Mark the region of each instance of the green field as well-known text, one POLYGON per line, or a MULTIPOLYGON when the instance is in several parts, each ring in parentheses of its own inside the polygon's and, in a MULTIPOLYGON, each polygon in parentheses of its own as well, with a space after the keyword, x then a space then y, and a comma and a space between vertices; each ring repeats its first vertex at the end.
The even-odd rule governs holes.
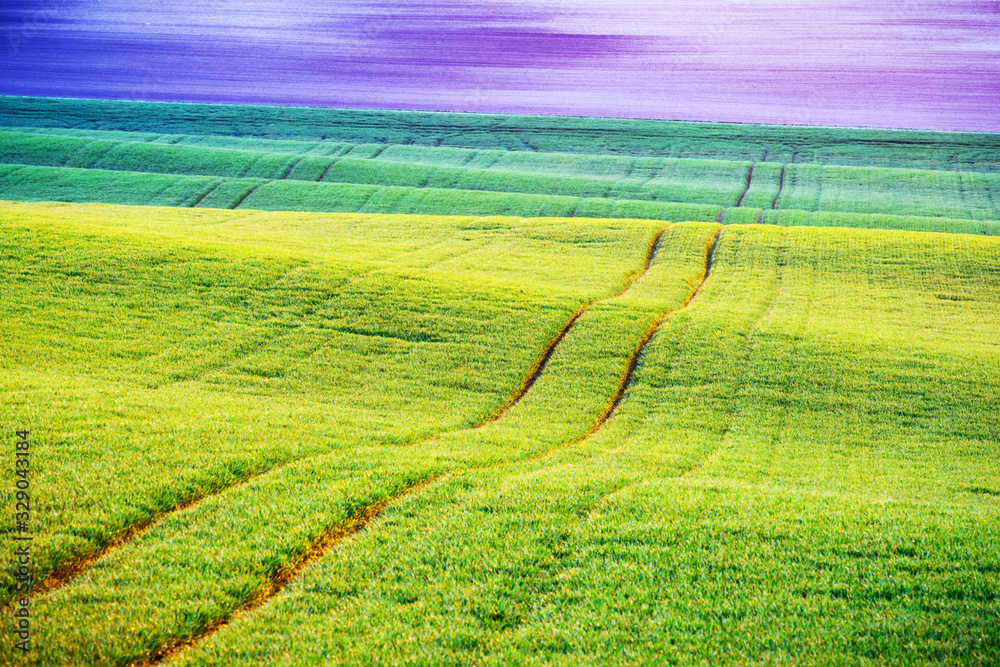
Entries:
POLYGON ((10 625, 22 600, 14 551, 24 533, 12 519, 2 523, 0 665, 398 665, 746 665, 990 665, 1000 663, 1000 277, 1000 139, 993 135, 478 115, 0 98, 0 433, 4 505, 14 519, 17 432, 30 442, 31 651, 24 654, 10 625))
POLYGON ((110 102, 0 97, 0 200, 59 201, 289 211, 615 218, 898 229, 995 235, 1000 233, 1000 141, 994 135, 752 126, 594 119, 550 119, 534 117, 110 102))
MULTIPOLYGON (((154 656, 192 664, 563 662, 991 663, 1000 657, 998 415, 991 405, 1000 388, 1000 240, 969 235, 639 221, 283 213, 57 204, 3 204, 4 431, 32 430, 36 576, 32 664, 127 664, 154 656)), ((9 633, 2 648, 5 663, 15 656, 9 633)))

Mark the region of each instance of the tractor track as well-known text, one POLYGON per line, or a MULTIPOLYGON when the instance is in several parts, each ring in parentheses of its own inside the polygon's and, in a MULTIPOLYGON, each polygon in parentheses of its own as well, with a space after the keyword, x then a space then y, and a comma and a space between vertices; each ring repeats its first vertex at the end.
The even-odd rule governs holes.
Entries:
POLYGON ((253 187, 238 200, 231 208, 231 210, 235 210, 258 189, 265 183, 262 183, 258 185, 253 187))
POLYGON ((521 386, 516 389, 492 415, 477 423, 473 428, 478 428, 499 420, 525 396, 541 375, 555 351, 575 324, 584 313, 597 303, 619 297, 629 290, 637 281, 647 273, 658 249, 667 228, 658 231, 649 243, 643 265, 640 270, 628 277, 618 292, 608 297, 594 300, 580 307, 570 318, 542 352, 531 367, 527 376, 521 386))
MULTIPOLYGON (((33 595, 46 594, 66 586, 89 569, 92 564, 141 537, 167 518, 228 491, 237 489, 256 479, 289 466, 326 455, 332 452, 320 452, 254 470, 228 483, 223 483, 206 493, 190 498, 154 515, 126 527, 122 533, 94 552, 54 568, 33 587, 33 595)), ((478 429, 501 418, 528 393, 539 377, 557 348, 579 318, 596 303, 622 295, 649 270, 666 228, 662 228, 656 233, 648 244, 642 267, 628 276, 619 290, 613 295, 596 299, 579 308, 564 325, 531 366, 525 379, 519 387, 509 395, 495 412, 471 426, 432 434, 409 442, 409 446, 416 446, 450 433, 478 429)), ((4 603, 0 608, 6 609, 11 603, 4 603)))
POLYGON ((218 190, 226 181, 222 180, 217 184, 207 191, 194 202, 190 206, 190 208, 195 208, 200 204, 212 194, 218 190))
POLYGON ((787 165, 783 165, 780 173, 779 180, 779 188, 778 192, 775 197, 770 208, 775 211, 779 199, 783 191, 784 182, 786 174, 787 165))
POLYGON ((747 176, 747 181, 746 186, 743 192, 739 197, 735 205, 736 207, 740 207, 745 197, 748 193, 750 189, 755 165, 751 163, 747 176))
POLYGON ((544 459, 561 449, 584 442, 601 430, 614 414, 631 386, 643 354, 662 324, 676 314, 688 308, 699 294, 710 276, 714 261, 714 256, 723 234, 723 230, 719 228, 706 246, 704 270, 696 285, 692 288, 684 302, 680 306, 660 314, 648 328, 630 355, 624 371, 614 393, 603 410, 584 434, 562 445, 550 448, 525 460, 531 462, 544 459))
POLYGON ((365 507, 344 525, 326 529, 313 538, 307 546, 273 573, 245 600, 225 615, 214 619, 195 633, 184 638, 174 638, 156 650, 147 658, 129 663, 131 667, 143 667, 159 664, 180 652, 205 640, 241 616, 253 612, 276 596, 296 578, 306 567, 355 535, 363 531, 390 506, 441 479, 444 475, 440 474, 425 478, 407 486, 399 491, 365 507))

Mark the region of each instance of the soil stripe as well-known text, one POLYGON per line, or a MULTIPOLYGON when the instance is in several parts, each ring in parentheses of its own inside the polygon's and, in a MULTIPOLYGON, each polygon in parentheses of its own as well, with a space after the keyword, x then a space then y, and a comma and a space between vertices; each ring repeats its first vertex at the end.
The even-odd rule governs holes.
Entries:
POLYGON ((745 189, 738 199, 736 203, 736 207, 740 207, 744 199, 750 188, 754 170, 755 165, 752 164, 748 171, 746 187, 745 189))
MULTIPOLYGON (((113 551, 139 538, 166 517, 182 511, 196 504, 218 495, 224 491, 237 488, 272 469, 260 469, 230 483, 225 483, 206 494, 196 496, 182 502, 156 515, 131 525, 120 535, 95 552, 53 569, 44 579, 34 584, 31 593, 36 597, 64 587, 88 569, 94 563, 113 551)), ((11 604, 8 603, 2 607, 5 611, 11 604)))
POLYGON ((625 293, 643 276, 648 272, 666 228, 658 231, 651 240, 648 246, 643 265, 640 270, 629 276, 619 291, 611 296, 594 300, 580 307, 545 348, 542 353, 531 367, 527 376, 520 386, 510 395, 492 415, 476 424, 473 428, 478 428, 498 420, 517 404, 528 392, 543 372, 548 362, 560 344, 581 316, 590 308, 597 303, 615 298, 625 293))
POLYGON ((298 165, 306 159, 302 158, 290 165, 289 167, 282 177, 282 181, 288 179, 291 174, 298 165))
POLYGON ((263 183, 253 187, 242 197, 231 207, 232 211, 236 209, 252 194, 260 187, 264 184, 263 183))
POLYGON ((341 158, 337 158, 333 159, 331 163, 327 166, 323 172, 317 180, 317 182, 323 182, 326 177, 333 166, 339 162, 341 158))
POLYGON ((271 600, 298 576, 309 564, 325 555, 332 549, 363 530, 391 505, 440 479, 444 475, 436 475, 416 482, 398 492, 364 508, 344 526, 327 529, 314 538, 308 546, 269 576, 267 580, 243 602, 227 614, 215 619, 195 634, 183 639, 174 638, 151 654, 149 658, 131 663, 135 667, 159 664, 180 652, 206 639, 228 625, 236 617, 251 613, 271 600))
POLYGON ((613 415, 622 401, 632 383, 643 353, 661 325, 672 316, 688 307, 698 295, 709 277, 713 266, 715 252, 721 240, 723 230, 719 229, 706 246, 705 269, 700 279, 681 306, 661 314, 648 329, 630 356, 625 370, 614 394, 603 411, 584 434, 564 444, 550 448, 525 460, 529 462, 536 462, 544 459, 563 449, 583 442, 598 432, 613 415))
POLYGON ((189 206, 192 208, 196 207, 200 204, 210 195, 220 188, 225 181, 223 180, 206 192, 193 203, 189 206))
MULTIPOLYGON (((231 489, 235 489, 263 475, 278 471, 288 466, 331 453, 323 452, 284 462, 272 467, 255 470, 236 480, 218 487, 206 494, 191 498, 156 515, 131 525, 119 536, 94 553, 79 558, 62 566, 58 566, 33 588, 34 595, 38 595, 62 588, 88 569, 91 564, 140 537, 167 517, 182 511, 231 489)), ((527 393, 541 374, 556 348, 582 314, 595 303, 622 295, 641 277, 648 271, 666 227, 658 231, 649 243, 642 268, 627 277, 617 294, 587 303, 573 315, 528 371, 528 375, 519 388, 513 392, 493 415, 476 423, 471 429, 477 429, 500 418, 527 393)), ((470 429, 460 428, 433 434, 408 443, 412 446, 420 445, 440 436, 470 429)), ((240 204, 253 192, 255 188, 241 199, 240 204)))
POLYGON ((702 277, 682 305, 677 308, 660 315, 647 330, 637 346, 633 351, 615 393, 605 409, 597 419, 584 438, 588 437, 599 430, 615 412, 632 382, 642 355, 652 338, 663 323, 669 318, 678 312, 688 307, 697 296, 708 279, 711 273, 715 252, 722 236, 722 230, 718 230, 711 240, 706 249, 705 266, 702 277))
MULTIPOLYGON (((787 258, 788 245, 782 245, 776 249, 774 262, 775 268, 774 286, 756 319, 747 329, 738 353, 744 364, 749 361, 752 346, 762 322, 772 313, 784 283, 784 275, 787 258)), ((679 477, 691 477, 708 468, 722 455, 726 439, 732 428, 739 407, 736 402, 745 394, 749 382, 742 373, 737 379, 739 389, 732 391, 733 400, 727 403, 726 421, 720 432, 717 445, 711 452, 682 473, 679 477)), ((789 229, 785 228, 781 231, 782 241, 786 238, 789 229)))
POLYGON ((780 173, 779 182, 779 189, 772 203, 771 208, 772 210, 776 209, 776 206, 781 195, 782 194, 786 171, 787 166, 783 165, 780 173))

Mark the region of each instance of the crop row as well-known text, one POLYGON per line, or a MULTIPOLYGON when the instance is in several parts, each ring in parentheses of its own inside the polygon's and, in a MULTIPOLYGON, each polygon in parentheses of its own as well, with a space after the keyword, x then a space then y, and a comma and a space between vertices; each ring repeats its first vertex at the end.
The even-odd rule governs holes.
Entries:
POLYGON ((770 210, 675 203, 447 189, 324 183, 291 180, 235 179, 66 168, 0 165, 0 198, 23 201, 98 202, 120 204, 289 211, 531 216, 714 221, 748 224, 757 222, 786 226, 826 226, 1000 235, 1000 223, 994 220, 976 220, 906 215, 770 210))
POLYGON ((411 144, 525 151, 656 156, 761 162, 765 161, 1000 172, 1000 138, 987 134, 693 123, 615 119, 323 109, 243 105, 168 104, 103 100, 64 100, 4 96, 0 98, 0 116, 5 126, 77 131, 98 130, 141 132, 153 134, 218 135, 300 141, 339 141, 353 143, 411 144))
POLYGON ((171 174, 314 181, 606 199, 648 201, 863 214, 911 215, 976 220, 1000 220, 1000 175, 966 172, 744 163, 737 162, 509 152, 400 146, 335 144, 323 147, 327 155, 302 155, 167 144, 86 139, 9 132, 0 134, 0 157, 5 163, 171 174))

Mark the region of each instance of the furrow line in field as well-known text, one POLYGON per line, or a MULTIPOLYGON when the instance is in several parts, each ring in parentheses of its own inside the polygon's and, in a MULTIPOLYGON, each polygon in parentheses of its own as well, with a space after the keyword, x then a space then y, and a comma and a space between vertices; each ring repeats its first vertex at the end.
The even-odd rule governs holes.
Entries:
POLYGON ((480 151, 473 149, 469 151, 468 157, 465 158, 462 163, 458 166, 462 168, 466 168, 468 164, 472 162, 479 155, 480 151))
MULTIPOLYGON (((291 465, 327 455, 332 452, 320 452, 252 471, 242 477, 212 489, 207 493, 194 497, 128 527, 123 534, 92 554, 78 558, 62 566, 58 566, 32 589, 35 595, 51 592, 68 584, 89 568, 91 564, 133 541, 167 518, 229 490, 236 489, 260 477, 280 470, 291 465)), ((596 303, 622 295, 641 277, 648 271, 666 228, 656 233, 648 245, 643 265, 639 270, 627 276, 623 286, 613 295, 589 302, 576 311, 529 369, 527 377, 493 414, 471 426, 444 431, 416 439, 408 444, 412 446, 422 444, 441 436, 462 431, 478 429, 497 420, 509 411, 533 386, 556 349, 582 314, 596 303)))
POLYGON ((779 180, 779 189, 772 203, 771 208, 773 210, 775 210, 779 199, 783 191, 783 187, 786 173, 787 165, 783 165, 780 173, 779 180))
MULTIPOLYGON (((1000 219, 1000 210, 997 205, 994 195, 993 189, 987 185, 983 189, 990 208, 990 212, 988 217, 992 217, 994 219, 1000 219)), ((983 225, 985 235, 987 232, 988 226, 986 222, 986 218, 984 218, 983 225)))
POLYGON ((322 173, 317 180, 317 182, 323 182, 326 177, 330 171, 333 167, 335 165, 340 161, 340 157, 335 157, 332 161, 325 169, 322 173))
POLYGON ((303 157, 295 162, 291 165, 289 167, 282 177, 282 180, 287 180, 295 169, 300 164, 306 159, 303 157))
POLYGON ((743 192, 738 199, 735 206, 740 207, 751 186, 755 164, 751 164, 747 176, 747 181, 746 186, 743 192))
POLYGON ((203 641, 228 625, 236 618, 254 611, 276 596, 298 576, 309 564, 325 555, 331 550, 365 529, 391 505, 435 482, 445 476, 440 474, 420 480, 385 498, 364 508, 344 526, 326 529, 318 535, 302 550, 269 576, 261 586, 237 607, 219 618, 213 620, 195 634, 185 638, 171 640, 151 654, 149 658, 130 663, 132 667, 142 667, 159 664, 180 652, 203 641))
POLYGON ((372 191, 356 206, 355 212, 359 213, 363 212, 364 207, 379 193, 385 191, 386 187, 390 186, 373 186, 372 191))
POLYGON ((799 352, 806 337, 807 325, 812 317, 815 303, 814 297, 817 286, 820 282, 818 264, 814 256, 809 282, 805 310, 800 319, 792 341, 791 349, 788 355, 784 384, 779 402, 781 412, 772 436, 766 468, 760 479, 763 480, 771 477, 782 441, 782 437, 789 427, 794 392, 796 385, 796 374, 803 365, 803 355, 799 352))
POLYGON ((723 236, 720 228, 712 238, 706 249, 704 273, 681 306, 661 314, 649 327, 630 356, 624 373, 614 394, 608 404, 585 435, 580 440, 585 439, 600 430, 617 409, 631 385, 643 353, 653 337, 665 321, 677 313, 687 308, 698 295, 709 278, 712 268, 715 252, 723 236))
POLYGON ((974 219, 967 201, 967 197, 964 185, 963 175, 961 171, 956 172, 957 188, 963 210, 969 219, 974 219))
POLYGON ((94 140, 81 147, 79 151, 77 151, 75 155, 79 155, 79 153, 85 150, 94 143, 101 141, 108 141, 111 143, 110 147, 98 156, 89 157, 89 163, 76 168, 89 169, 99 169, 101 168, 96 166, 109 155, 114 150, 126 142, 107 140, 94 140))
POLYGON ((648 246, 642 267, 628 277, 618 292, 608 297, 594 300, 581 306, 570 318, 545 348, 530 368, 528 374, 522 383, 501 405, 492 415, 474 425, 473 428, 479 428, 500 419, 521 400, 538 380, 555 351, 578 320, 586 311, 599 302, 619 297, 629 290, 638 280, 648 272, 666 228, 658 231, 651 240, 648 246))
POLYGON ((390 148, 389 143, 380 147, 379 150, 369 157, 368 159, 373 160, 377 159, 380 155, 390 148))
MULTIPOLYGON (((774 286, 757 317, 747 330, 738 353, 739 357, 745 360, 749 359, 752 342, 763 321, 773 312, 775 304, 784 282, 784 267, 786 266, 788 246, 781 246, 776 254, 775 261, 775 281, 774 286)), ((718 445, 708 454, 677 477, 689 477, 711 466, 720 457, 727 436, 732 429, 734 419, 739 408, 737 402, 747 387, 747 380, 744 373, 739 376, 740 389, 733 392, 735 400, 727 404, 728 409, 725 423, 719 434, 718 445)), ((781 233, 783 240, 787 233, 787 228, 783 228, 781 233)))
POLYGON ((246 193, 230 208, 233 210, 235 210, 260 187, 265 184, 263 183, 253 187, 246 193))
POLYGON ((597 433, 614 414, 631 385, 643 353, 662 324, 675 314, 687 308, 698 295, 709 278, 714 260, 714 255, 724 231, 720 229, 713 235, 706 247, 705 266, 701 277, 681 305, 658 316, 644 334, 630 356, 615 392, 604 409, 584 434, 570 441, 543 451, 524 460, 528 462, 536 462, 548 457, 560 449, 581 443, 597 433))
POLYGON ((207 191, 194 202, 189 207, 194 208, 200 204, 213 193, 221 187, 225 182, 225 180, 223 180, 207 191))
MULTIPOLYGON (((209 499, 227 490, 237 488, 270 469, 264 469, 244 476, 228 484, 224 483, 204 494, 190 498, 161 513, 136 522, 127 528, 125 532, 94 553, 80 557, 70 562, 55 568, 43 579, 32 586, 32 595, 36 597, 63 588, 83 573, 94 563, 119 548, 137 539, 161 522, 166 516, 178 513, 196 504, 209 499)), ((3 606, 4 611, 10 607, 10 602, 3 606)))

